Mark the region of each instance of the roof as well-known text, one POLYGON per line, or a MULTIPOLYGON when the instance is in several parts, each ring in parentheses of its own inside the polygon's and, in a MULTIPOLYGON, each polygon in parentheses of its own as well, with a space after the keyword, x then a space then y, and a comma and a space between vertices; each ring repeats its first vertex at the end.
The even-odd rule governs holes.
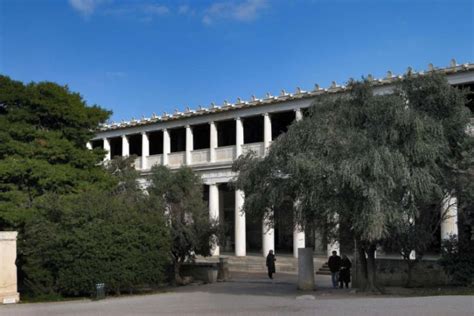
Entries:
MULTIPOLYGON (((138 120, 133 118, 129 121, 124 121, 117 123, 102 124, 98 127, 98 131, 105 131, 123 129, 133 127, 146 125, 173 120, 179 120, 185 118, 239 109, 277 103, 294 100, 314 97, 319 95, 335 93, 346 91, 348 88, 333 81, 331 85, 326 88, 322 88, 316 83, 312 91, 305 91, 298 87, 296 88, 294 93, 289 93, 284 90, 277 96, 273 96, 268 92, 264 98, 258 98, 253 95, 250 100, 243 100, 238 98, 234 104, 226 101, 221 105, 215 105, 213 102, 208 108, 200 107, 197 109, 193 110, 188 107, 183 111, 176 110, 172 115, 165 112, 160 116, 155 114, 148 118, 144 117, 138 120)), ((474 63, 459 64, 453 59, 448 67, 442 68, 436 68, 430 63, 426 72, 422 71, 416 72, 410 67, 407 68, 407 72, 416 75, 422 75, 433 72, 438 73, 451 74, 465 72, 474 70, 474 63)), ((384 78, 380 79, 373 78, 370 74, 366 79, 372 82, 373 86, 381 86, 390 85, 402 80, 403 75, 395 75, 389 70, 384 78)))

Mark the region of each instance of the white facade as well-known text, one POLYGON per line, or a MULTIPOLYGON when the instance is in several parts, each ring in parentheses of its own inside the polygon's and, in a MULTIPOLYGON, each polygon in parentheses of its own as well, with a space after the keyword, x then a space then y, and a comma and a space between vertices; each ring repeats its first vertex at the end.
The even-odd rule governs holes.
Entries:
MULTIPOLYGON (((107 151, 106 160, 111 159, 111 140, 121 138, 121 156, 130 156, 133 144, 131 135, 138 135, 141 155, 136 159, 135 166, 143 175, 147 174, 152 166, 158 164, 165 165, 173 169, 184 165, 189 166, 201 175, 204 184, 209 186, 209 211, 211 218, 219 219, 219 184, 231 182, 236 175, 231 170, 232 162, 239 156, 252 150, 260 156, 265 155, 272 141, 272 130, 273 118, 280 113, 292 113, 294 119, 298 120, 302 118, 302 110, 309 107, 318 95, 346 93, 346 88, 333 83, 328 89, 321 89, 317 85, 313 91, 304 91, 299 89, 293 94, 283 92, 278 96, 267 95, 264 99, 253 98, 249 101, 238 100, 234 105, 226 102, 221 106, 212 105, 210 108, 193 111, 177 112, 172 115, 154 116, 148 119, 134 120, 125 123, 102 126, 93 140, 88 145, 89 149, 96 140, 103 140, 103 148, 107 151), (251 118, 258 120, 263 119, 261 141, 245 143, 246 131, 245 122, 251 118), (195 129, 208 123, 208 144, 205 148, 195 149, 198 138, 195 129), (219 145, 220 125, 233 126, 232 145, 219 145), (162 138, 161 151, 157 154, 151 154, 151 133, 161 131, 162 138), (177 129, 183 129, 184 145, 172 141, 171 133, 177 129), (171 150, 179 147, 183 150, 171 150)), ((240 211, 244 202, 243 192, 235 191, 235 255, 246 256, 246 216, 240 211)), ((446 73, 450 83, 454 85, 474 82, 474 64, 456 65, 452 63, 451 67, 435 70, 446 73)), ((389 74, 386 78, 379 80, 373 79, 375 93, 381 94, 393 92, 393 83, 401 78, 389 74)), ((264 255, 275 246, 274 230, 262 221, 262 251, 264 255)), ((298 226, 294 231, 293 243, 295 256, 297 256, 297 248, 305 248, 305 234, 298 226)), ((449 224, 443 225, 443 237, 458 231, 453 225, 455 211, 450 211, 449 224)), ((214 255, 219 255, 219 248, 215 248, 214 255)))

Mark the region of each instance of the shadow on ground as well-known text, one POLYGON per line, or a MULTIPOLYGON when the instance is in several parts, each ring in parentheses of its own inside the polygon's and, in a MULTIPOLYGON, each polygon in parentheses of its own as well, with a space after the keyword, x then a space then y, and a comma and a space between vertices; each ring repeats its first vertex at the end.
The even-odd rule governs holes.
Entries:
POLYGON ((321 275, 317 275, 315 280, 316 288, 314 291, 301 291, 297 289, 297 274, 277 273, 271 281, 265 273, 231 272, 231 279, 225 282, 220 282, 209 284, 203 284, 189 285, 184 287, 174 288, 172 292, 201 292, 217 294, 247 295, 264 296, 279 296, 296 297, 304 295, 336 297, 347 296, 352 296, 352 289, 332 289, 330 276, 321 275))

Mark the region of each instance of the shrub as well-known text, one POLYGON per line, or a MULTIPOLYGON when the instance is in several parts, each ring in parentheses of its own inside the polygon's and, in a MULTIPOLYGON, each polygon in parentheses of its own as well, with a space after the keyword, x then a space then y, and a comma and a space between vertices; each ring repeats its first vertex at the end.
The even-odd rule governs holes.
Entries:
POLYGON ((162 282, 169 255, 169 234, 163 219, 162 209, 159 205, 153 204, 141 193, 94 191, 71 196, 60 196, 51 195, 43 199, 38 206, 39 215, 26 224, 24 236, 20 241, 20 255, 24 277, 24 284, 33 295, 58 294, 69 296, 89 295, 94 289, 96 283, 105 283, 107 292, 131 291, 143 285, 153 285, 162 282))
POLYGON ((460 285, 471 285, 474 280, 474 246, 471 241, 462 239, 459 240, 453 236, 449 239, 443 242, 442 247, 442 255, 440 261, 440 263, 443 267, 445 271, 450 277, 453 283, 460 285))

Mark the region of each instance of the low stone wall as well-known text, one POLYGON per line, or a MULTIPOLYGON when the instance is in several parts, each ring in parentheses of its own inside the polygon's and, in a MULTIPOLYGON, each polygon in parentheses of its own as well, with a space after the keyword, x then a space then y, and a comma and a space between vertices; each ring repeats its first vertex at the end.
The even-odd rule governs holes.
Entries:
POLYGON ((182 265, 181 272, 182 277, 191 277, 195 280, 202 281, 206 283, 213 283, 217 281, 218 271, 218 263, 206 263, 199 262, 195 263, 187 263, 182 265))
MULTIPOLYGON (((436 260, 423 260, 416 264, 412 271, 412 286, 440 286, 449 284, 449 279, 442 268, 436 260)), ((386 286, 402 286, 406 285, 408 273, 407 275, 408 268, 407 264, 404 260, 394 259, 376 259, 377 271, 377 276, 379 284, 386 286)))

